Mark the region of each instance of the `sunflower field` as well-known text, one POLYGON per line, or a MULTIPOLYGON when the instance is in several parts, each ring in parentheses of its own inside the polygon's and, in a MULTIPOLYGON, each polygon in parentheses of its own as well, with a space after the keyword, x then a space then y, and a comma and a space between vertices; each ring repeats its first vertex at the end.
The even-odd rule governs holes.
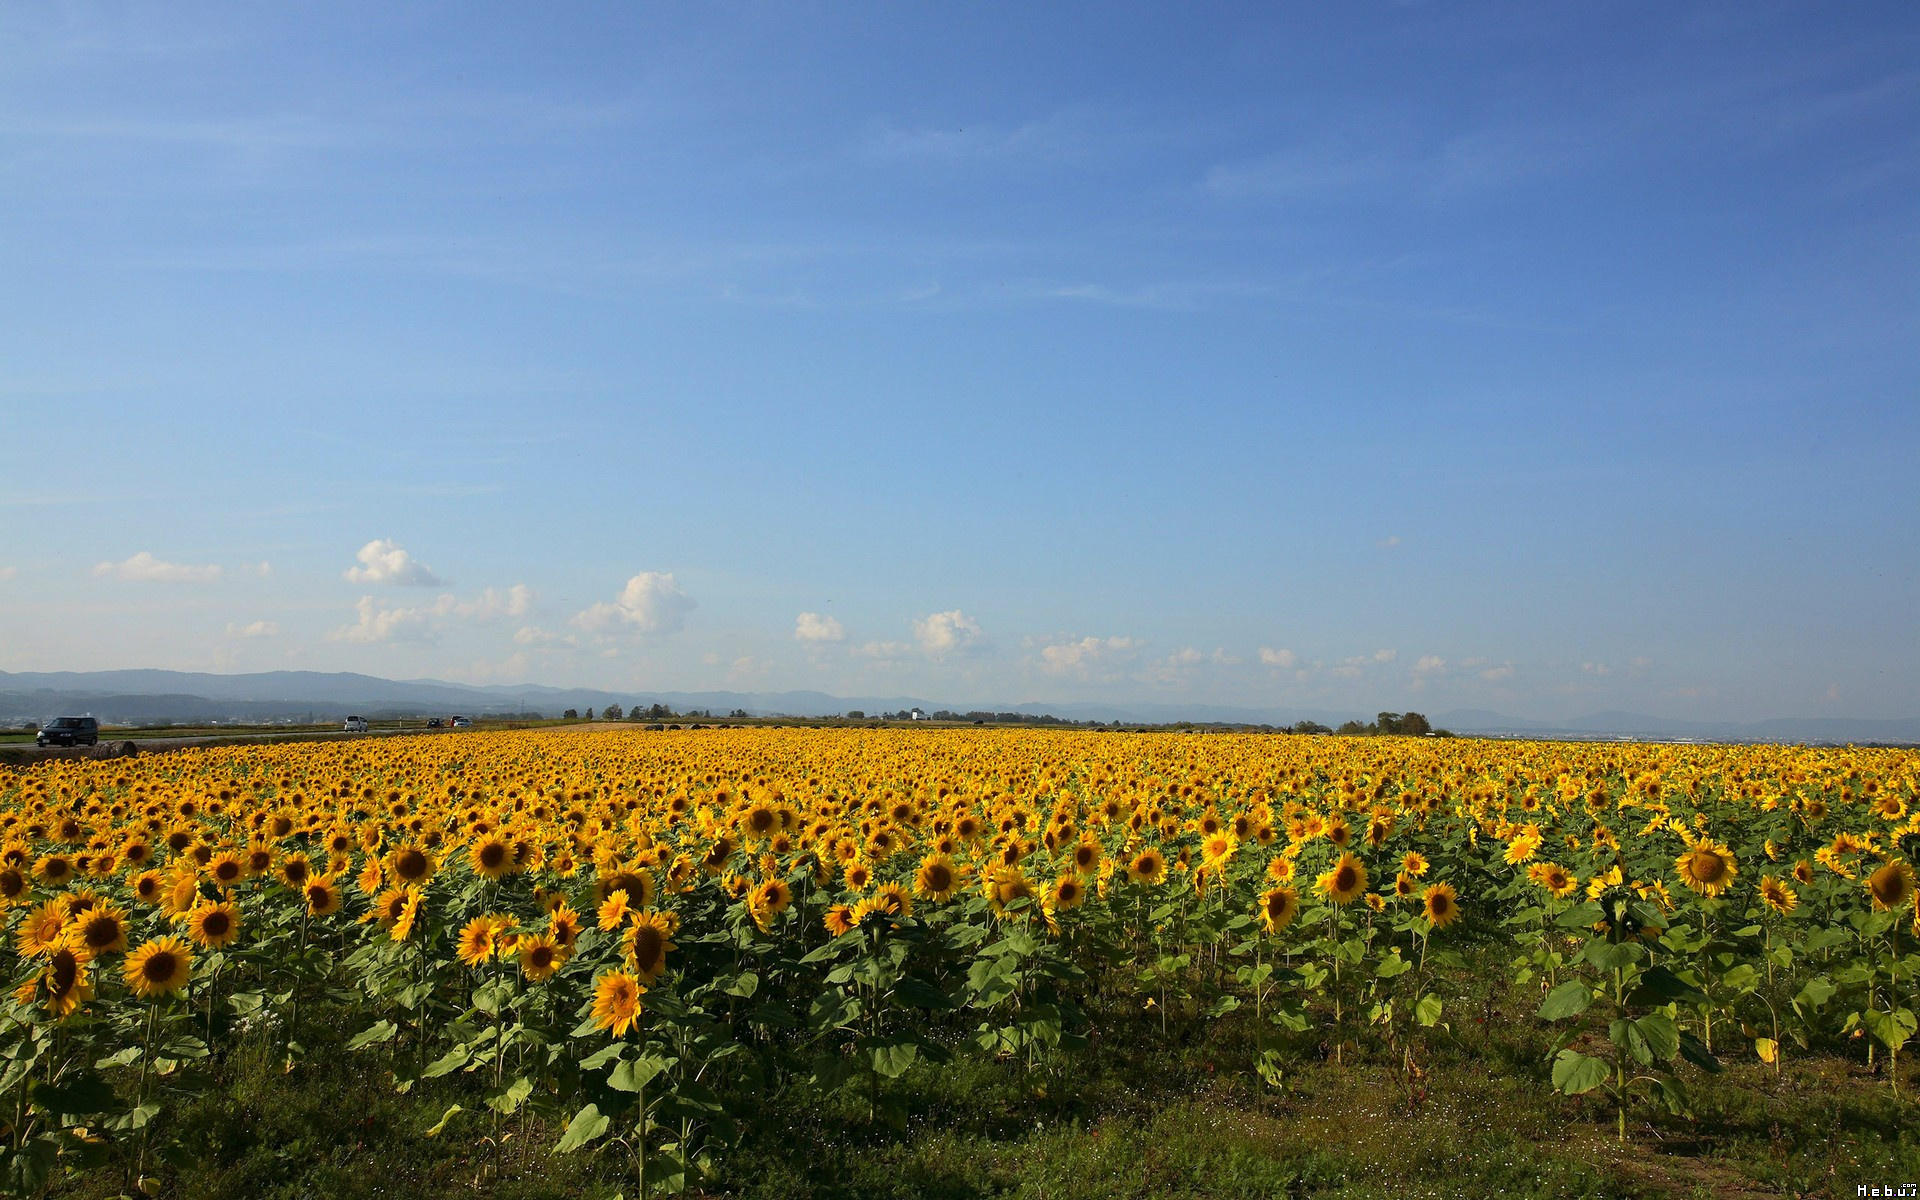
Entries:
POLYGON ((114 1172, 114 1187, 155 1191, 182 1153, 177 1112, 215 1089, 243 1044, 294 1070, 323 1030, 348 1068, 445 1109, 429 1136, 465 1139, 483 1159, 516 1137, 553 1154, 599 1156, 635 1196, 697 1190, 719 1177, 762 1100, 798 1088, 839 1098, 880 1130, 904 1122, 898 1082, 911 1071, 983 1064, 1014 1076, 1060 1069, 1114 1036, 1177 1041, 1226 1019, 1252 1031, 1240 1059, 1207 1066, 1277 1090, 1302 1061, 1389 1063, 1417 1099, 1430 1055, 1486 1016, 1484 972, 1525 997, 1528 1011, 1503 1016, 1540 1034, 1540 1082, 1625 1142, 1630 1125, 1687 1115, 1700 1082, 1735 1061, 1775 1073, 1798 1055, 1846 1058, 1892 1094, 1909 1090, 1920 973, 1920 756, 1911 751, 1053 731, 734 728, 664 732, 552 730, 211 749, 0 770, 0 900, 8 987, 0 1052, 0 1190, 21 1196, 114 1172))

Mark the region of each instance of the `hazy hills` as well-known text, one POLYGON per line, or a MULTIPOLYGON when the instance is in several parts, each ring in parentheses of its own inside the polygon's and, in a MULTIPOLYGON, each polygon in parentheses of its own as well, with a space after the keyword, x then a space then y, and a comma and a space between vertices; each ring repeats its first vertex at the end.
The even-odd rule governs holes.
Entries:
MULTIPOLYGON (((112 724, 336 718, 352 713, 373 716, 539 712, 555 716, 569 707, 580 710, 662 703, 675 710, 706 709, 721 715, 740 708, 755 715, 821 716, 861 710, 870 714, 908 709, 1045 713, 1071 720, 1132 723, 1201 722, 1286 726, 1306 719, 1335 726, 1349 719, 1370 720, 1374 713, 1153 703, 1114 705, 931 701, 913 696, 838 697, 819 692, 613 692, 522 684, 478 686, 435 680, 391 680, 361 674, 288 671, 230 675, 152 670, 95 672, 0 673, 0 723, 11 725, 65 713, 88 712, 112 724)), ((1680 721, 1620 711, 1599 712, 1563 722, 1521 718, 1484 710, 1459 709, 1427 714, 1435 726, 1459 732, 1593 738, 1630 737, 1716 740, 1920 743, 1920 719, 1787 718, 1750 723, 1680 721)))

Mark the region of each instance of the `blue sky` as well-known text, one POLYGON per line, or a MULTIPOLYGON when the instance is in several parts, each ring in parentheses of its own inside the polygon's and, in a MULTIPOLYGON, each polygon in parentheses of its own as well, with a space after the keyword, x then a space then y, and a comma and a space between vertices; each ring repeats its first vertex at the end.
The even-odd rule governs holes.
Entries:
POLYGON ((1920 342, 1920 11, 1908 4, 1750 5, 623 5, 9 6, 0 29, 0 669, 313 669, 642 689, 805 689, 976 702, 1140 700, 1567 716, 1613 707, 1697 719, 1920 714, 1920 342))

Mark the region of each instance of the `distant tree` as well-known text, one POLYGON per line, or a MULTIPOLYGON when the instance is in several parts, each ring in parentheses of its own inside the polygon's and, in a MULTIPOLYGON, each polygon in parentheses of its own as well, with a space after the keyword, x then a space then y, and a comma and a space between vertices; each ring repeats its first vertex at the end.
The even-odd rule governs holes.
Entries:
POLYGON ((1416 712, 1398 713, 1382 712, 1377 715, 1374 731, 1383 735, 1424 736, 1431 731, 1430 723, 1423 715, 1416 712))
POLYGON ((1358 720, 1349 720, 1341 725, 1335 732, 1343 736, 1352 736, 1368 734, 1369 726, 1361 724, 1358 720))
POLYGON ((590 707, 585 714, 585 719, 591 721, 595 719, 595 714, 594 709, 590 707))
POLYGON ((669 707, 663 703, 657 702, 648 707, 648 717, 655 720, 662 720, 673 715, 669 707))
POLYGON ((563 712, 563 719, 570 720, 577 720, 579 715, 577 709, 569 708, 563 712))
POLYGON ((749 719, 749 713, 743 709, 736 709, 729 712, 729 719, 749 719))
POLYGON ((865 719, 866 713, 862 710, 849 710, 846 714, 847 719, 856 720, 860 720, 865 719))
POLYGON ((607 705, 602 714, 604 719, 617 721, 624 719, 624 711, 621 705, 616 703, 607 705))

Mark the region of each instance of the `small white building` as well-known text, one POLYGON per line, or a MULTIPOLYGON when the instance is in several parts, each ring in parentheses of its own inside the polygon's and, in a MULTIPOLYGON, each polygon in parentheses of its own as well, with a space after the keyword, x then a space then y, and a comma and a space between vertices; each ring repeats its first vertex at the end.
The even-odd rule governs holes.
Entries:
POLYGON ((909 715, 911 720, 917 721, 926 720, 926 715, 920 708, 916 707, 911 709, 909 715))

